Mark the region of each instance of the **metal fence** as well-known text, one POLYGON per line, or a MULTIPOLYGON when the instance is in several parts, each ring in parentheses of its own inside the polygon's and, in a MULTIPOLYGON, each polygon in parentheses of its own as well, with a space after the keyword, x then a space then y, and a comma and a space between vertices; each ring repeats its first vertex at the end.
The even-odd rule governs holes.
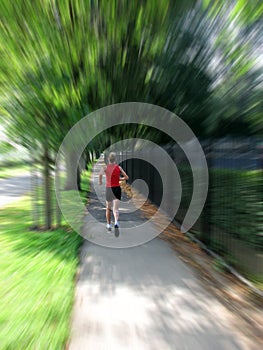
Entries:
MULTIPOLYGON (((226 138, 214 140, 204 140, 202 144, 209 169, 209 189, 207 199, 201 215, 190 231, 194 234, 210 248, 225 258, 230 264, 251 277, 263 279, 263 144, 262 140, 251 138, 241 139, 226 138)), ((164 187, 163 179, 150 162, 144 161, 133 156, 133 150, 123 150, 119 154, 119 160, 129 175, 131 184, 135 179, 142 179, 148 184, 149 192, 149 199, 158 206, 162 199, 164 187), (128 152, 131 158, 125 161, 128 152)), ((174 217, 175 223, 182 223, 189 207, 192 196, 193 184, 192 170, 187 158, 178 145, 174 144, 163 147, 175 162, 179 172, 182 185, 182 196, 179 209, 174 217)), ((175 189, 172 179, 168 179, 171 198, 173 198, 175 189)), ((147 152, 150 150, 144 149, 140 152, 147 152)), ((152 151, 151 158, 156 157, 152 151)), ((161 166, 166 167, 165 163, 161 166)), ((162 162, 162 159, 156 160, 162 162)))

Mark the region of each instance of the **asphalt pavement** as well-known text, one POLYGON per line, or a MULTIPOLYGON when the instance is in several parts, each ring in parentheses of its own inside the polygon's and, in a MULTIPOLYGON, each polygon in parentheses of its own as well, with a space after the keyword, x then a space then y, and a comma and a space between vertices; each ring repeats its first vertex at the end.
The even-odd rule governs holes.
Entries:
POLYGON ((0 179, 0 209, 18 199, 25 194, 30 191, 30 174, 25 172, 19 176, 12 177, 7 179, 0 179))
MULTIPOLYGON (((227 309, 218 299, 205 289, 192 269, 180 259, 170 245, 157 237, 145 243, 129 248, 111 248, 99 244, 106 237, 107 246, 112 246, 121 238, 122 227, 130 227, 142 225, 143 219, 139 212, 135 211, 125 218, 124 211, 120 210, 120 237, 115 237, 114 233, 107 233, 105 226, 105 204, 103 204, 103 189, 98 189, 96 194, 92 185, 88 210, 90 214, 86 216, 84 230, 87 238, 91 237, 91 241, 85 239, 81 252, 81 262, 76 286, 75 301, 72 318, 72 326, 71 337, 67 347, 71 350, 105 349, 120 350, 130 349, 135 350, 167 350, 255 350, 260 349, 259 345, 245 337, 236 316, 227 309), (96 245, 96 234, 100 237, 96 245)), ((96 175, 92 180, 97 181, 96 175)))

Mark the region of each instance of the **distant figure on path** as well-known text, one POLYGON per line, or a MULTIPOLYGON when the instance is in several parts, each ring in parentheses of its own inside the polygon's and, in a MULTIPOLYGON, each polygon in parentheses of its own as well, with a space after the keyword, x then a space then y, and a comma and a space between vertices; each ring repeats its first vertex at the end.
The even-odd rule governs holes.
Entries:
POLYGON ((115 222, 114 224, 115 232, 115 236, 119 236, 119 202, 121 199, 121 192, 120 181, 127 180, 129 179, 128 175, 125 172, 120 166, 116 164, 116 152, 111 152, 108 157, 109 165, 102 167, 102 168, 99 174, 99 185, 102 185, 102 178, 105 173, 106 177, 106 211, 107 229, 110 233, 112 227, 111 224, 111 212, 113 206, 113 213, 115 222), (122 175, 122 177, 119 176, 122 175))

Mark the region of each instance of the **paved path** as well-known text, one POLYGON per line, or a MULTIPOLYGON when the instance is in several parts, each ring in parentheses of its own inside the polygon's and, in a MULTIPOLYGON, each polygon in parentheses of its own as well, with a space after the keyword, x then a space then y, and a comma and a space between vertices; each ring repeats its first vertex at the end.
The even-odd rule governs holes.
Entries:
MULTIPOLYGON (((168 349, 179 350, 255 350, 260 348, 256 344, 250 343, 243 335, 236 324, 237 320, 218 300, 203 288, 192 270, 178 258, 167 242, 155 238, 149 242, 136 247, 115 249, 103 247, 86 241, 82 247, 80 272, 76 288, 76 296, 73 314, 71 339, 69 345, 69 350, 87 350, 91 349, 122 350, 128 349, 137 350, 164 350, 168 349)), ((101 205, 93 191, 88 209, 97 213, 96 219, 104 223, 105 208, 101 205)), ((107 235, 96 227, 100 226, 94 219, 90 226, 86 223, 86 229, 93 230, 93 234, 107 235)), ((130 220, 125 223, 121 220, 122 225, 132 226, 141 221, 140 213, 135 213, 130 220)), ((112 234, 111 241, 120 239, 112 234)))
POLYGON ((8 204, 16 200, 30 190, 30 177, 29 173, 23 173, 23 175, 18 176, 9 178, 7 179, 0 179, 0 208, 2 208, 8 204))

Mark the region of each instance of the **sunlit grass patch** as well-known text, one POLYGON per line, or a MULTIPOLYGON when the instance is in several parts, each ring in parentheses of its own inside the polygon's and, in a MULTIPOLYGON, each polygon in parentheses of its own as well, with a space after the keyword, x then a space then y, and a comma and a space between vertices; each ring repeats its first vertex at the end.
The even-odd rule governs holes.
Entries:
POLYGON ((14 176, 18 176, 27 171, 29 171, 30 167, 29 165, 25 164, 17 164, 19 165, 4 166, 0 166, 0 179, 3 178, 1 179, 9 178, 14 176))
POLYGON ((44 232, 32 232, 28 230, 30 219, 30 201, 28 197, 0 211, 0 243, 1 247, 0 266, 1 275, 0 282, 0 297, 1 301, 0 320, 0 339, 1 349, 63 349, 69 335, 70 315, 72 307, 74 290, 74 278, 78 261, 78 251, 81 241, 81 237, 69 229, 60 229, 44 232))

